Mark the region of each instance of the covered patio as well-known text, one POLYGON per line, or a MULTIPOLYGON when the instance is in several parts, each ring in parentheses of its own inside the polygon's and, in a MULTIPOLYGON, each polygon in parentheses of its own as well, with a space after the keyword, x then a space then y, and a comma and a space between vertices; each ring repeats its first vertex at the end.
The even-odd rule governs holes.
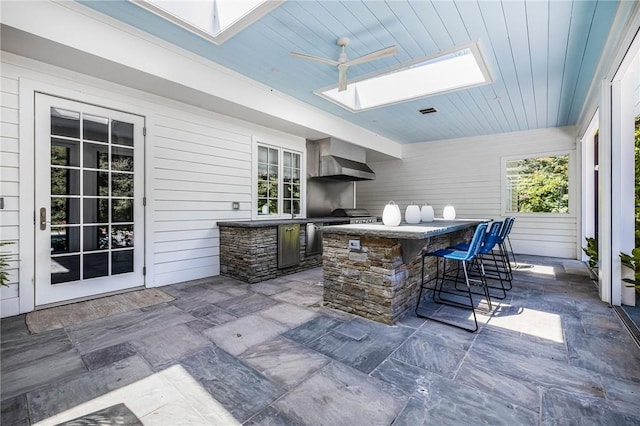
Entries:
MULTIPOLYGON (((24 315, 2 319, 2 424, 96 424, 181 424, 332 425, 503 424, 638 424, 640 417, 640 351, 611 307, 599 299, 597 287, 584 263, 575 260, 519 255, 512 289, 490 316, 481 317, 482 328, 474 334, 411 315, 392 327, 321 307, 322 293, 322 268, 315 269, 251 285, 220 276, 161 287, 173 301, 35 334, 28 334, 24 315)), ((463 311, 440 307, 439 316, 466 315, 463 311)))

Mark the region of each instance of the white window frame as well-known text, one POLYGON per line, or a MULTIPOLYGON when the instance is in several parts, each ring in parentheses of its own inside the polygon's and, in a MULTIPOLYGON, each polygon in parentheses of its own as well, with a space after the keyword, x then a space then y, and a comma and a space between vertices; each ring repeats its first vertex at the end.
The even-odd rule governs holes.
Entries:
POLYGON ((575 216, 576 208, 576 177, 575 150, 562 150, 560 151, 549 151, 501 157, 501 212, 503 216, 523 217, 568 218, 575 216), (569 158, 568 171, 568 181, 569 198, 568 213, 526 212, 514 212, 508 210, 509 204, 509 200, 507 196, 507 162, 511 161, 547 157, 563 156, 567 154, 569 158))
POLYGON ((301 175, 300 180, 300 213, 293 216, 296 218, 306 218, 306 154, 303 150, 285 143, 277 143, 260 138, 253 137, 252 147, 252 205, 251 216, 253 220, 291 219, 293 215, 283 212, 283 197, 284 191, 283 178, 283 152, 288 152, 300 155, 300 171, 301 175), (258 147, 264 147, 278 150, 278 213, 264 215, 258 213, 258 147))

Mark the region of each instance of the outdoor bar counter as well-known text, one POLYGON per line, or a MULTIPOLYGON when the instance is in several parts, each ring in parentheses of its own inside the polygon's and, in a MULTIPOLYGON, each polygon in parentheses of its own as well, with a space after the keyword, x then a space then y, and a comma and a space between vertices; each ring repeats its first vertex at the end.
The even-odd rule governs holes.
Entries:
MULTIPOLYGON (((422 264, 422 254, 470 240, 477 225, 487 220, 436 220, 432 222, 413 225, 402 223, 398 226, 388 227, 381 223, 325 226, 323 231, 324 306, 344 311, 387 324, 393 324, 415 308, 418 295, 422 264)), ((435 258, 426 258, 425 280, 433 277, 436 272, 435 258)))

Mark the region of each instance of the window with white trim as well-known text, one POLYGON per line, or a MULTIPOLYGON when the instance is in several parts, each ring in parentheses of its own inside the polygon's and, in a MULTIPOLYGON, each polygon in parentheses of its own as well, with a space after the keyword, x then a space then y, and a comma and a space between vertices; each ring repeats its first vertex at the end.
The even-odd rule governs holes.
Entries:
POLYGON ((565 214, 569 213, 569 169, 570 157, 568 153, 528 158, 506 159, 505 165, 506 177, 505 195, 506 199, 506 213, 554 213, 565 214))
POLYGON ((297 215, 301 214, 301 178, 302 172, 301 165, 302 153, 266 145, 258 144, 257 149, 257 216, 297 215))

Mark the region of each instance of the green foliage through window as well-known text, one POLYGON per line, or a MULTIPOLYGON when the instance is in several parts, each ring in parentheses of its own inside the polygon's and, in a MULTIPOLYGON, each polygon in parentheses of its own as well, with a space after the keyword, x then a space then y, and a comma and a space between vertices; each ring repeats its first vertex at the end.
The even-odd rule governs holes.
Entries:
POLYGON ((554 156, 531 158, 507 161, 506 165, 507 181, 507 195, 508 199, 507 212, 536 213, 569 213, 569 172, 568 168, 569 160, 569 155, 554 156))
POLYGON ((258 215, 301 214, 300 204, 301 194, 300 188, 301 178, 301 154, 264 146, 258 146, 258 176, 257 201, 258 215), (278 211, 278 202, 282 200, 282 211, 278 211))

